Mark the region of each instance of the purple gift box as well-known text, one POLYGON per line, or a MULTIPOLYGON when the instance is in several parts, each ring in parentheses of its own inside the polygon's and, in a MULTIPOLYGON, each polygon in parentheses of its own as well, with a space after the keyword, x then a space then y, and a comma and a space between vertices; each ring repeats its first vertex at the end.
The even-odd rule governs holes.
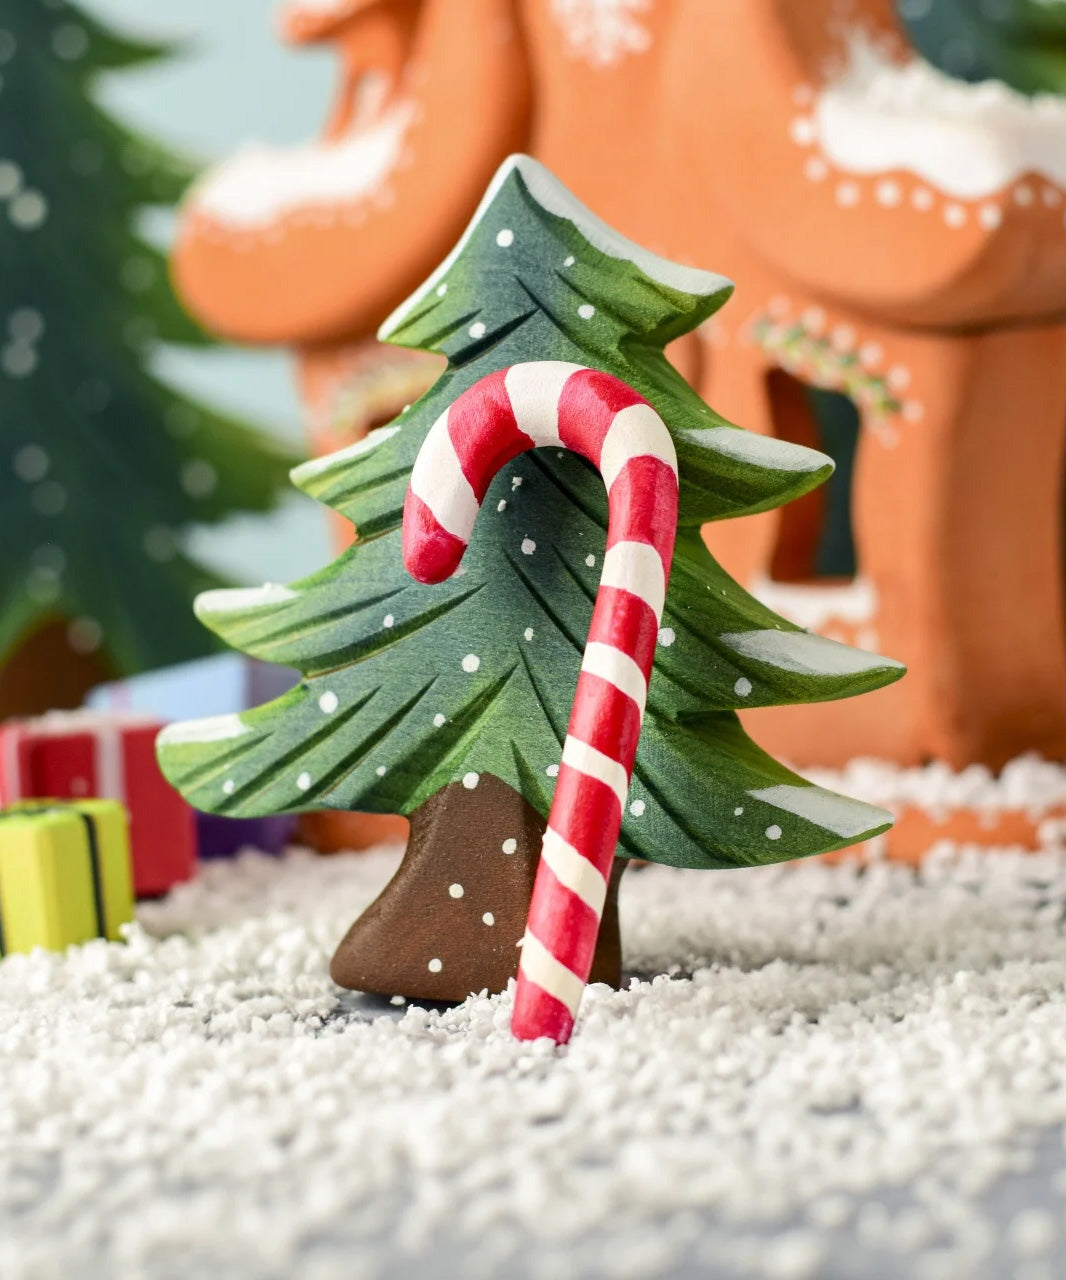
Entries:
POLYGON ((232 856, 245 847, 274 854, 281 853, 295 833, 296 816, 287 814, 259 818, 237 819, 202 812, 196 814, 199 855, 202 859, 232 856))
MULTIPOLYGON (((257 661, 235 653, 222 653, 98 686, 89 693, 85 705, 98 710, 143 711, 169 721, 240 712, 280 696, 295 685, 299 677, 295 671, 257 661)), ((200 858, 230 857, 245 847, 272 853, 280 853, 294 834, 296 823, 294 814, 242 819, 200 813, 196 815, 200 858)))

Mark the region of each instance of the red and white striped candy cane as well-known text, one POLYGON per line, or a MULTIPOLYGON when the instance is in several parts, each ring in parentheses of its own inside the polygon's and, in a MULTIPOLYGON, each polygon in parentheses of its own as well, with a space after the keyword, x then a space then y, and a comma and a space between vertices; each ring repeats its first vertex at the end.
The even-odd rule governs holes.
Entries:
POLYGON ((502 466, 526 450, 550 446, 571 449, 597 466, 608 492, 609 517, 606 552, 534 888, 521 955, 512 1030, 522 1040, 547 1035, 560 1044, 568 1040, 591 965, 638 742, 674 548, 678 516, 677 462, 671 436, 657 412, 628 385, 611 375, 570 363, 546 361, 518 364, 482 378, 459 397, 431 428, 416 459, 404 509, 403 552, 406 569, 421 582, 442 582, 458 568, 489 485, 502 466))

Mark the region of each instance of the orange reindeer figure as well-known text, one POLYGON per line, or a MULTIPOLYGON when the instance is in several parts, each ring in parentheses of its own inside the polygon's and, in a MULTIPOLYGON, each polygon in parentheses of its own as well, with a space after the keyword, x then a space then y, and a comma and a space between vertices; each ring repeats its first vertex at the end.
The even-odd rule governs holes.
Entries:
POLYGON ((1023 751, 1066 755, 1066 646, 1062 551, 1062 482, 1066 436, 1066 99, 1028 100, 1002 86, 950 82, 914 54, 889 0, 465 0, 462 26, 448 0, 307 0, 288 6, 283 26, 290 38, 333 40, 344 65, 342 98, 319 150, 348 146, 364 158, 350 170, 357 193, 280 183, 287 157, 276 159, 277 197, 259 220, 235 215, 250 188, 234 160, 192 192, 175 261, 179 287, 204 321, 241 340, 291 344, 298 350, 315 448, 342 443, 326 429, 346 388, 356 404, 341 426, 350 435, 399 408, 437 370, 369 344, 376 323, 436 264, 473 208, 492 169, 509 149, 530 149, 601 216, 647 247, 679 261, 723 270, 739 282, 735 299, 675 360, 717 410, 747 427, 816 446, 821 437, 808 388, 846 393, 856 410, 851 514, 856 570, 834 579, 816 561, 826 496, 705 531, 708 544, 730 573, 784 614, 834 637, 889 652, 909 664, 909 679, 868 698, 750 715, 747 726, 767 748, 801 765, 840 765, 858 755, 916 765, 931 758, 999 767, 1023 751))

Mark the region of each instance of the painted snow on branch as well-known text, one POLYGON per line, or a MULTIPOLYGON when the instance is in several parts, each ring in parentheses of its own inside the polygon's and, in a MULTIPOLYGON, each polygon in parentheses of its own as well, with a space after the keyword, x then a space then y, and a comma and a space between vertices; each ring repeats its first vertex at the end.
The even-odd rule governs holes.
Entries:
POLYGON ((614 259, 631 263, 653 281, 668 288, 698 297, 710 297, 733 290, 733 282, 719 274, 680 264, 660 256, 630 240, 601 219, 579 200, 543 164, 527 155, 514 153, 499 166, 477 210, 456 246, 420 288, 395 310, 381 325, 376 336, 386 343, 420 302, 434 294, 441 298, 446 291, 448 275, 463 255, 475 231, 494 204, 507 179, 517 170, 530 195, 543 210, 570 222, 596 251, 614 259))
POLYGON ((638 15, 645 13, 651 8, 651 0, 552 0, 551 11, 556 24, 563 31, 568 55, 598 68, 610 67, 628 56, 642 54, 651 47, 650 34, 638 15))
POLYGON ((400 103, 371 125, 338 140, 285 148, 252 145, 209 172, 192 190, 192 206, 196 211, 231 229, 264 229, 286 215, 349 204, 375 195, 396 167, 415 111, 411 103, 400 103))
POLYGON ((1031 173, 1066 187, 1066 97, 1047 95, 1028 97, 995 80, 971 85, 944 74, 920 58, 899 64, 860 31, 851 39, 849 64, 842 75, 820 92, 809 116, 793 122, 793 135, 800 142, 816 143, 838 170, 863 175, 900 171, 912 172, 938 190, 959 199, 976 200, 990 196, 1031 173))

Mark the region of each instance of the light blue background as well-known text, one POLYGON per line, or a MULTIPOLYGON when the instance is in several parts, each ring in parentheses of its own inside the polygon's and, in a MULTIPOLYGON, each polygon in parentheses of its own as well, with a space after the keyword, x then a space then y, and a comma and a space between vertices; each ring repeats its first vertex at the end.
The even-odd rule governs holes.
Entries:
MULTIPOLYGON (((85 9, 126 33, 178 41, 183 47, 177 57, 157 66, 114 74, 100 83, 102 105, 161 141, 205 161, 227 155, 246 141, 297 142, 316 136, 326 115, 334 78, 333 55, 326 49, 288 48, 274 37, 274 0, 82 0, 85 9)), ((301 448, 304 439, 289 359, 284 353, 221 347, 205 354, 168 349, 160 353, 158 372, 206 403, 234 411, 301 448)), ((312 570, 330 558, 324 511, 294 491, 275 515, 265 518, 236 518, 212 529, 194 532, 189 543, 197 555, 244 581, 288 581, 312 570)), ((152 236, 169 237, 171 219, 148 222, 152 236)))

